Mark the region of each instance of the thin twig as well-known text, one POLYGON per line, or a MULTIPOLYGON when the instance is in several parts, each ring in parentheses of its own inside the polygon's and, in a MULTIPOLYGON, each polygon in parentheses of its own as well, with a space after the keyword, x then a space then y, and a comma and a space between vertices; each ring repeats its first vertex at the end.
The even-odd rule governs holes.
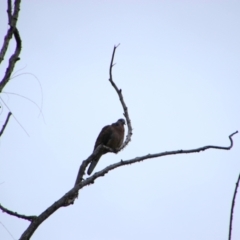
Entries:
MULTIPOLYGON (((16 115, 12 114, 13 117, 19 125, 24 131, 28 136, 30 136, 26 130, 23 126, 18 120, 15 116, 16 115)), ((0 95, 0 99, 8 110, 11 112, 10 108, 9 107, 1 97, 0 95)))
POLYGON ((0 223, 2 226, 11 237, 13 240, 16 240, 9 230, 7 228, 1 221, 0 223))
POLYGON ((21 214, 16 213, 18 212, 14 212, 4 207, 0 204, 0 209, 4 212, 8 214, 22 219, 27 220, 32 222, 33 220, 37 218, 37 216, 28 216, 21 214))
POLYGON ((23 75, 29 75, 33 77, 34 79, 35 77, 35 79, 39 85, 41 93, 41 101, 39 115, 39 117, 41 113, 42 116, 45 124, 45 122, 44 117, 42 112, 43 104, 43 91, 41 83, 37 76, 29 72, 26 72, 20 73, 16 75, 17 72, 22 70, 26 67, 23 68, 18 70, 14 73, 13 74, 11 78, 8 80, 13 80, 13 79, 23 75))
POLYGON ((237 194, 237 190, 239 185, 240 179, 240 175, 239 173, 238 179, 236 183, 236 184, 233 197, 232 202, 231 209, 230 218, 229 233, 229 238, 227 239, 231 240, 232 232, 233 215, 234 211, 235 201, 237 194))
POLYGON ((69 200, 70 199, 77 194, 79 190, 88 185, 93 184, 96 179, 103 176, 110 171, 118 167, 120 167, 138 162, 151 158, 162 157, 162 156, 187 153, 186 154, 190 153, 194 153, 207 150, 208 149, 213 149, 230 150, 233 146, 232 136, 239 132, 236 131, 229 136, 230 142, 230 146, 228 147, 214 146, 211 145, 189 150, 181 150, 165 152, 154 154, 150 154, 132 159, 124 161, 120 161, 119 163, 114 164, 107 167, 101 171, 97 172, 90 177, 82 181, 81 181, 77 184, 69 191, 63 196, 44 211, 37 217, 35 221, 32 222, 22 235, 19 240, 28 240, 43 221, 44 221, 56 211, 60 208, 64 207, 69 204, 66 204, 69 200))
POLYGON ((9 121, 10 117, 12 114, 13 113, 9 112, 5 121, 5 123, 4 123, 0 132, 0 137, 1 137, 9 121))
POLYGON ((112 75, 112 69, 114 65, 114 62, 113 64, 115 53, 117 48, 120 44, 116 45, 118 46, 114 46, 111 61, 109 71, 109 80, 113 87, 116 91, 118 95, 124 111, 124 115, 126 119, 128 128, 128 132, 126 138, 126 139, 122 145, 118 150, 119 151, 125 148, 127 144, 131 141, 131 137, 133 133, 133 131, 130 118, 128 113, 128 109, 124 101, 122 93, 122 90, 118 88, 116 84, 114 83, 112 75))

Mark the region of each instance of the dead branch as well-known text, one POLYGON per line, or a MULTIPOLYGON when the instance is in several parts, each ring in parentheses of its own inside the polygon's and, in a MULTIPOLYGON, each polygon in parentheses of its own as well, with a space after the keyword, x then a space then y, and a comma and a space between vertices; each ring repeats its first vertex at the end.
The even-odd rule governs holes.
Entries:
MULTIPOLYGON (((78 195, 78 191, 84 187, 88 185, 93 184, 96 179, 103 176, 110 171, 116 168, 142 161, 152 158, 155 158, 169 155, 194 153, 204 151, 208 149, 214 149, 229 150, 233 147, 233 143, 232 136, 239 132, 236 131, 229 136, 230 142, 230 147, 225 147, 210 145, 194 149, 186 150, 181 150, 171 151, 153 154, 150 154, 132 159, 118 162, 107 167, 84 180, 83 177, 86 168, 88 164, 91 160, 98 152, 101 148, 106 146, 100 146, 90 155, 88 159, 84 160, 80 166, 78 174, 74 187, 63 196, 44 211, 40 215, 36 217, 35 221, 33 221, 21 236, 20 240, 26 240, 30 238, 38 227, 44 221, 56 211, 60 208, 68 206, 74 203, 74 201, 78 195)), ((109 80, 116 91, 122 104, 124 111, 124 113, 127 119, 128 127, 128 135, 125 142, 122 147, 127 145, 130 140, 132 133, 131 121, 130 121, 126 105, 123 100, 122 91, 118 89, 112 78, 112 70, 115 51, 117 47, 115 45, 113 52, 110 67, 110 78, 109 80)))
POLYGON ((80 166, 77 177, 75 183, 75 185, 74 186, 79 183, 83 180, 83 176, 85 172, 85 170, 88 165, 92 160, 93 159, 98 155, 98 153, 103 146, 101 145, 99 145, 91 155, 85 160, 84 160, 80 166))
POLYGON ((211 145, 206 146, 194 149, 186 150, 182 150, 168 151, 160 153, 152 154, 148 154, 144 156, 133 158, 135 159, 125 160, 121 160, 120 162, 110 165, 102 170, 98 172, 97 172, 92 176, 83 181, 82 184, 84 187, 87 182, 87 185, 94 182, 94 180, 98 178, 103 176, 110 171, 116 168, 142 161, 153 158, 161 157, 169 155, 184 154, 195 153, 203 151, 210 149, 229 150, 233 147, 233 143, 232 136, 238 133, 238 130, 230 135, 229 136, 230 142, 230 146, 228 147, 217 146, 211 145))
POLYGON ((11 27, 12 13, 12 0, 8 0, 7 7, 8 21, 9 26, 10 24, 10 29, 11 27))
POLYGON ((32 221, 37 217, 35 216, 28 216, 21 214, 16 213, 18 212, 14 212, 4 207, 0 204, 0 209, 4 212, 12 216, 16 216, 15 217, 30 221, 32 221))
POLYGON ((181 150, 171 151, 153 154, 150 154, 132 159, 118 162, 109 166, 91 176, 75 185, 74 187, 58 200, 54 203, 38 216, 36 218, 29 226, 22 235, 20 239, 21 240, 28 240, 32 235, 41 223, 45 220, 52 214, 60 208, 67 206, 70 198, 71 200, 73 196, 76 196, 77 192, 84 187, 88 185, 93 184, 96 179, 103 176, 110 171, 116 168, 131 164, 142 161, 147 159, 160 157, 169 155, 195 153, 211 149, 229 150, 233 147, 233 143, 232 136, 238 133, 238 131, 236 131, 229 136, 230 142, 230 146, 226 147, 210 145, 194 149, 186 150, 181 150))
POLYGON ((10 26, 4 39, 3 45, 0 52, 0 64, 3 60, 5 55, 8 48, 9 43, 13 35, 16 28, 16 26, 20 9, 20 6, 21 0, 15 0, 14 6, 14 10, 12 15, 12 7, 11 0, 8 0, 8 7, 7 11, 8 15, 9 25, 10 26))
POLYGON ((17 28, 15 28, 14 31, 14 35, 16 42, 16 46, 15 51, 12 55, 9 60, 9 63, 7 69, 6 68, 5 74, 1 82, 0 83, 0 91, 1 93, 4 87, 5 87, 9 80, 14 69, 16 62, 20 59, 19 57, 21 50, 22 45, 21 44, 21 39, 17 28))
MULTIPOLYGON (((114 83, 112 75, 112 69, 114 65, 113 63, 116 50, 119 45, 119 44, 116 46, 114 46, 111 60, 110 64, 109 73, 109 80, 113 87, 116 91, 118 95, 124 111, 124 116, 126 117, 128 129, 128 133, 125 141, 122 145, 117 151, 117 152, 121 150, 126 147, 126 146, 131 140, 132 130, 131 121, 128 113, 128 109, 124 101, 122 93, 122 90, 118 88, 116 84, 114 83)), ((97 154, 100 149, 101 148, 106 148, 110 151, 113 152, 115 151, 111 149, 106 146, 102 146, 99 148, 98 148, 89 156, 87 160, 84 160, 80 166, 78 173, 77 178, 75 182, 75 185, 82 181, 85 170, 87 166, 91 161, 96 154, 97 154)))
POLYGON ((0 52, 0 64, 3 60, 9 45, 9 43, 13 35, 15 39, 16 43, 16 47, 14 52, 10 58, 9 59, 8 67, 6 69, 5 74, 3 78, 0 83, 0 92, 1 92, 8 82, 14 69, 16 63, 19 59, 19 57, 21 50, 22 45, 21 43, 21 39, 18 30, 16 26, 20 9, 20 6, 21 0, 15 0, 13 15, 12 13, 12 9, 11 0, 8 0, 8 7, 7 11, 8 15, 9 25, 10 26, 4 39, 3 45, 0 52))
POLYGON ((239 173, 238 179, 236 183, 236 184, 233 197, 232 202, 231 208, 230 219, 229 231, 229 235, 228 239, 231 240, 232 231, 233 215, 234 211, 235 201, 237 194, 237 190, 239 185, 240 179, 240 175, 239 173))
MULTIPOLYGON (((90 155, 88 159, 84 160, 80 166, 78 174, 74 187, 58 200, 37 216, 28 216, 14 212, 4 207, 0 203, 0 209, 4 212, 10 215, 26 220, 30 221, 30 225, 28 227, 23 233, 19 240, 29 240, 37 228, 49 217, 60 208, 73 204, 79 190, 88 185, 93 184, 96 179, 103 176, 114 169, 120 167, 153 158, 161 157, 169 155, 196 153, 210 149, 229 150, 233 147, 233 143, 232 136, 239 132, 236 131, 229 136, 231 146, 227 147, 216 146, 210 145, 194 149, 170 151, 142 156, 131 159, 118 162, 107 167, 84 180, 83 177, 86 167, 92 159, 98 152, 104 146, 100 146, 90 155)), ((16 63, 19 59, 22 45, 20 36, 16 26, 20 9, 20 4, 21 0, 15 0, 13 12, 12 7, 11 0, 8 0, 8 9, 7 9, 9 25, 10 26, 4 39, 3 45, 0 51, 0 63, 3 61, 11 39, 14 36, 16 43, 15 51, 9 59, 8 67, 6 69, 5 74, 0 83, 0 94, 8 82, 14 69, 16 63)), ((124 111, 124 115, 127 121, 128 131, 126 138, 120 149, 121 151, 131 141, 132 131, 131 121, 128 113, 128 109, 123 99, 122 90, 117 87, 113 80, 112 73, 113 63, 116 50, 119 45, 114 46, 109 71, 109 80, 111 84, 116 91, 124 111)), ((240 175, 239 175, 234 194, 232 204, 230 219, 229 236, 229 240, 231 240, 231 235, 233 215, 235 200, 240 179, 240 175)), ((0 133, 0 137, 7 126, 11 113, 9 113, 0 133)))
MULTIPOLYGON (((93 159, 96 157, 101 149, 104 148, 108 149, 110 152, 114 152, 114 150, 108 147, 103 145, 99 145, 89 157, 85 160, 84 160, 80 166, 76 180, 74 186, 77 184, 79 184, 83 179, 83 175, 85 174, 85 170, 88 165, 92 160, 93 159)), ((73 202, 69 202, 69 204, 73 204, 73 202)))
POLYGON ((9 112, 5 121, 5 123, 4 123, 0 132, 0 137, 1 137, 9 121, 10 117, 12 114, 13 113, 9 112))
POLYGON ((116 91, 119 97, 119 99, 122 105, 124 111, 124 115, 126 119, 128 128, 128 132, 126 138, 126 139, 122 145, 119 149, 118 151, 119 151, 126 147, 127 144, 131 141, 131 137, 133 133, 132 132, 133 130, 131 125, 131 121, 128 113, 128 109, 124 101, 122 93, 122 89, 119 89, 115 83, 114 83, 112 75, 112 69, 114 65, 114 62, 113 64, 115 53, 117 48, 120 44, 116 45, 118 46, 114 46, 111 60, 109 72, 109 76, 110 76, 109 80, 113 87, 116 91))

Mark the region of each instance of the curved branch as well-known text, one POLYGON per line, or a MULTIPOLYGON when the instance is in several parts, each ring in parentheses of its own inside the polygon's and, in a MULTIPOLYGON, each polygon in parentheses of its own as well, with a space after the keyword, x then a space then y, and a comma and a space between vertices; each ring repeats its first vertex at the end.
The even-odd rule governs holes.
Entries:
MULTIPOLYGON (((114 65, 113 63, 116 50, 119 45, 119 44, 116 46, 114 46, 111 61, 109 71, 109 76, 110 76, 109 80, 113 87, 116 91, 118 95, 124 111, 124 116, 126 117, 128 129, 128 133, 125 141, 119 149, 117 149, 117 152, 121 150, 131 141, 132 129, 131 123, 128 112, 128 109, 124 101, 121 88, 120 90, 114 82, 112 76, 112 68, 114 65)), ((98 150, 98 148, 91 154, 87 160, 84 160, 80 166, 77 177, 75 183, 75 185, 81 182, 83 178, 84 173, 87 166, 91 161, 93 157, 97 154, 101 147, 102 148, 107 148, 109 151, 114 152, 114 150, 109 148, 106 146, 101 146, 98 150)), ((74 201, 74 199, 71 200, 74 201)), ((71 204, 73 203, 72 201, 71 204)))
POLYGON ((0 204, 0 209, 4 212, 10 215, 20 218, 25 220, 32 221, 35 219, 36 219, 37 216, 28 216, 21 214, 16 213, 18 212, 14 212, 4 207, 0 204))
MULTIPOLYGON (((60 208, 69 205, 69 201, 70 203, 73 197, 74 198, 79 190, 88 185, 93 184, 96 179, 103 176, 110 171, 118 167, 120 167, 145 160, 150 158, 154 158, 168 155, 188 153, 194 153, 207 150, 208 149, 215 149, 230 150, 233 146, 232 136, 239 132, 236 131, 229 136, 230 142, 230 146, 228 147, 212 146, 211 145, 199 148, 188 150, 181 150, 165 152, 154 154, 150 154, 132 159, 124 161, 121 161, 115 164, 113 164, 107 167, 101 171, 97 172, 93 175, 85 180, 81 181, 77 184, 61 198, 55 202, 38 216, 29 226, 22 235, 20 239, 21 240, 28 240, 32 235, 41 223, 45 220, 56 211, 60 208)), ((85 160, 86 161, 89 159, 85 160)))
POLYGON ((239 185, 240 179, 240 175, 239 173, 238 179, 236 183, 234 194, 233 196, 231 209, 230 218, 229 233, 229 238, 227 239, 231 240, 232 230, 233 215, 234 211, 235 201, 237 194, 237 190, 239 185))
POLYGON ((128 109, 124 101, 122 93, 122 90, 118 88, 116 84, 114 82, 112 76, 112 69, 114 65, 113 63, 115 54, 117 48, 120 44, 116 45, 118 46, 114 46, 111 60, 109 72, 109 76, 110 76, 109 80, 113 87, 116 91, 118 95, 124 111, 124 115, 126 119, 128 128, 128 132, 126 138, 126 139, 122 145, 118 150, 119 151, 126 147, 127 144, 131 141, 131 137, 133 133, 131 132, 133 131, 130 118, 128 113, 128 109))
POLYGON ((110 171, 116 168, 142 161, 153 158, 161 157, 165 156, 170 155, 182 154, 195 153, 207 150, 208 149, 209 149, 230 150, 233 146, 233 143, 232 136, 238 133, 238 130, 230 135, 229 134, 230 146, 226 147, 219 146, 209 145, 202 147, 194 149, 186 150, 182 150, 168 151, 160 153, 152 154, 148 154, 144 156, 133 158, 135 159, 125 160, 121 160, 120 162, 110 165, 102 170, 98 172, 97 172, 92 176, 86 179, 83 183, 84 187, 86 185, 86 181, 88 182, 87 184, 93 183, 95 179, 96 179, 103 176, 110 171))
POLYGON ((1 137, 9 121, 10 117, 12 114, 13 113, 9 112, 5 121, 5 123, 4 123, 0 132, 0 137, 1 137))

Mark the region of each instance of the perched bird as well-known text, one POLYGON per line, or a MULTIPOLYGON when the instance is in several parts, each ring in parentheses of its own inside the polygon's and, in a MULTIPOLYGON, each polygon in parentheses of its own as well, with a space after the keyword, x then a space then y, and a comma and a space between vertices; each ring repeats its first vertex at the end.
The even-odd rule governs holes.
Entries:
MULTIPOLYGON (((106 146, 114 150, 118 149, 122 145, 124 137, 124 128, 125 120, 123 119, 119 119, 118 121, 110 125, 103 127, 96 140, 93 152, 94 152, 97 147, 101 144, 106 146)), ((102 148, 97 155, 91 162, 89 167, 87 171, 88 175, 90 175, 96 166, 98 162, 102 155, 107 153, 109 150, 102 148)))

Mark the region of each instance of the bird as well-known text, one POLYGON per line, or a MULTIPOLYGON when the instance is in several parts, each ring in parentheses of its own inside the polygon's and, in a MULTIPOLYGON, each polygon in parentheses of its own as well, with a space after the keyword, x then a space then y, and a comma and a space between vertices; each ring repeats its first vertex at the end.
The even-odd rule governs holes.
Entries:
MULTIPOLYGON (((110 125, 103 127, 98 136, 95 143, 93 153, 100 144, 104 145, 110 148, 114 151, 118 149, 122 145, 124 137, 124 135, 125 129, 124 131, 125 120, 121 118, 114 123, 110 125)), ((88 168, 87 173, 89 175, 92 173, 102 155, 107 153, 111 151, 107 150, 109 149, 101 148, 97 155, 91 162, 88 168)))

